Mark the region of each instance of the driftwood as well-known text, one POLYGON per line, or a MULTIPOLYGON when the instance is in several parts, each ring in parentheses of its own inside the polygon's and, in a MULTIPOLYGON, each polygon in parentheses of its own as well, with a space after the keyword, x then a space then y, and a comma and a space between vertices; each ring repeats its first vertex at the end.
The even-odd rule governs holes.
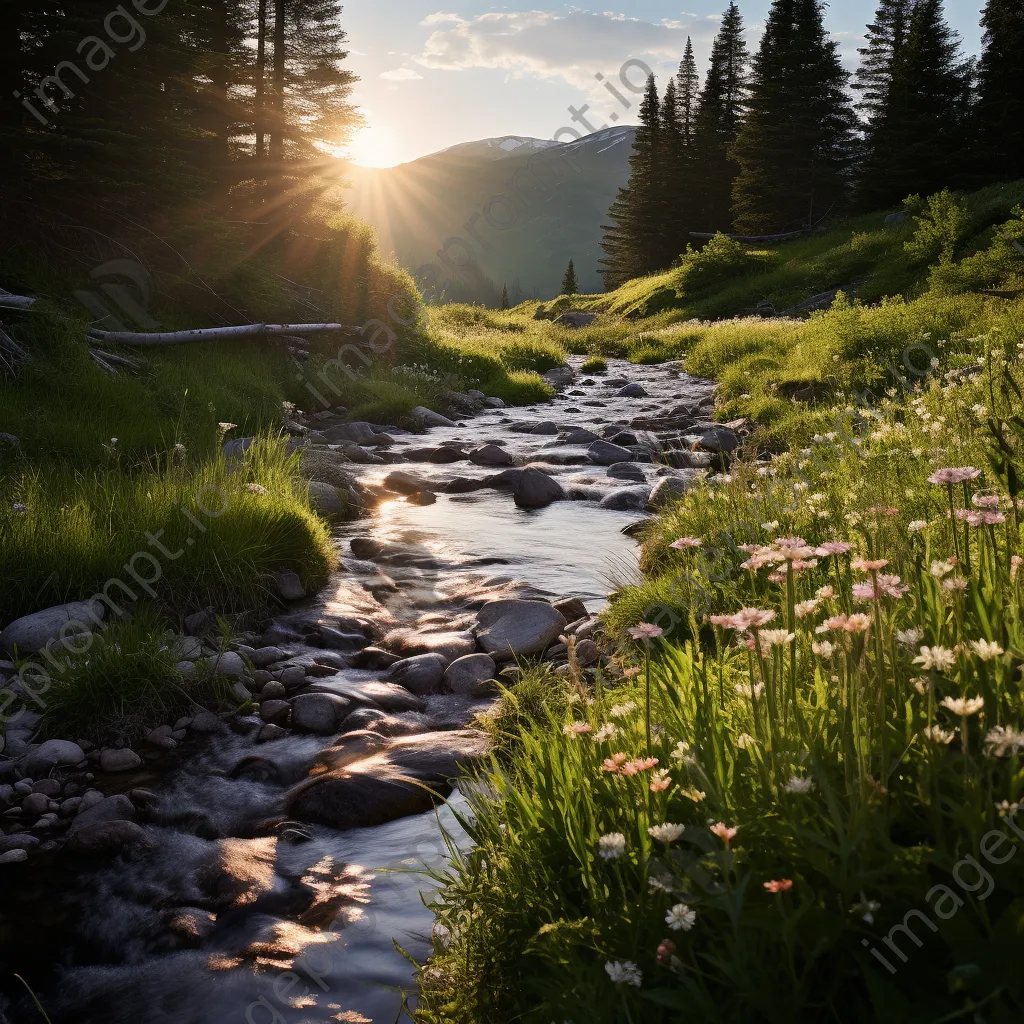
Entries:
POLYGON ((149 346, 182 344, 196 342, 257 337, 276 337, 301 336, 328 333, 360 334, 359 328, 338 324, 278 325, 265 324, 212 328, 160 333, 112 332, 95 329, 88 331, 88 337, 92 340, 105 343, 149 346))
POLYGON ((16 295, 0 288, 0 307, 5 308, 23 310, 29 310, 33 307, 37 300, 35 298, 16 295))
POLYGON ((787 233, 759 236, 749 236, 723 233, 689 232, 690 237, 699 240, 705 241, 714 239, 720 233, 732 240, 744 244, 763 244, 778 243, 797 239, 811 233, 812 229, 804 229, 787 233))

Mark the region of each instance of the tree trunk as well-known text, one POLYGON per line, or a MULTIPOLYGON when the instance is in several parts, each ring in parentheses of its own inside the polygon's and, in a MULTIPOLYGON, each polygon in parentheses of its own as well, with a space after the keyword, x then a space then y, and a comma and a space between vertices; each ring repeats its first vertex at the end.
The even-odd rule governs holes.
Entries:
POLYGON ((280 172, 284 156, 285 108, 285 55, 286 33, 286 8, 287 0, 274 0, 275 10, 273 45, 272 117, 269 151, 269 158, 275 174, 280 172))
POLYGON ((254 160, 258 177, 262 173, 266 158, 267 122, 266 105, 267 26, 268 0, 259 0, 257 22, 257 48, 254 90, 253 123, 255 138, 254 160))

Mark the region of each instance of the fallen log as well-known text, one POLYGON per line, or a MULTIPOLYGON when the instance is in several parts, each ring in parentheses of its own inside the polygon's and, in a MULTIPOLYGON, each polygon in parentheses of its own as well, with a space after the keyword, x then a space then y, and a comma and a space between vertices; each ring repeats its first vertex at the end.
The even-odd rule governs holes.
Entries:
POLYGON ((23 310, 30 310, 38 300, 31 297, 16 295, 7 291, 0 289, 0 307, 5 308, 23 310))
POLYGON ((797 239, 811 233, 811 229, 801 229, 801 230, 785 233, 760 236, 749 236, 733 234, 729 234, 722 232, 690 232, 689 237, 704 241, 712 240, 719 234, 723 234, 731 240, 744 244, 765 244, 778 243, 797 239))
POLYGON ((361 333, 359 328, 340 324, 273 325, 269 324, 254 324, 241 326, 198 329, 174 332, 152 333, 114 332, 91 329, 87 336, 92 340, 110 344, 147 345, 172 345, 206 341, 227 340, 255 337, 282 337, 334 333, 357 335, 361 333))

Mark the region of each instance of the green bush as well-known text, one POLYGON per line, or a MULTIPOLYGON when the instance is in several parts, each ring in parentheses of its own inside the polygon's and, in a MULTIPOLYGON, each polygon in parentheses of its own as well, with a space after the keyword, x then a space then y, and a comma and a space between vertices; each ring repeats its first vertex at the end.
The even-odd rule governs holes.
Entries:
POLYGON ((704 295, 730 281, 745 274, 758 265, 757 259, 749 255, 745 247, 722 233, 718 233, 698 251, 691 244, 681 259, 680 279, 687 295, 693 297, 704 295))
POLYGON ((605 359, 600 356, 593 356, 585 360, 581 367, 581 372, 585 373, 594 374, 606 373, 608 367, 605 359))

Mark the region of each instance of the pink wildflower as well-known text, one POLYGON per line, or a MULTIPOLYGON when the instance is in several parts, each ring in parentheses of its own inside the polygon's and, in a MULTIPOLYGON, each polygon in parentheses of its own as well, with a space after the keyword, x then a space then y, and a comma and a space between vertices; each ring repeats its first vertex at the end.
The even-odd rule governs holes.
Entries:
POLYGON ((909 587, 901 582, 900 577, 895 575, 878 574, 873 577, 872 581, 865 583, 858 583, 853 586, 853 595, 855 599, 879 601, 882 597, 900 598, 909 591, 909 587))
POLYGON ((769 893, 778 894, 789 891, 793 888, 793 883, 791 879, 781 879, 777 880, 773 880, 763 883, 764 887, 769 893))
POLYGON ((727 826, 722 822, 718 822, 710 826, 710 831, 717 836, 721 838, 727 848, 732 840, 736 835, 738 831, 738 827, 731 827, 727 826))
POLYGON ((1000 506, 1000 496, 992 494, 987 495, 979 494, 972 495, 972 504, 979 509, 998 510, 1000 506))
POLYGON ((699 538, 691 537, 682 537, 671 543, 670 547, 677 550, 683 550, 703 547, 703 543, 699 538))
POLYGON ((853 550, 854 545, 847 542, 828 542, 821 545, 814 552, 820 557, 838 556, 846 554, 853 550))
POLYGON ((937 470, 928 478, 928 482, 939 485, 951 485, 968 482, 981 477, 981 471, 973 467, 963 467, 961 468, 945 468, 937 470))
POLYGON ((652 640, 663 636, 663 629, 653 624, 644 622, 628 629, 627 631, 634 640, 652 640))
POLYGON ((855 570, 870 572, 876 572, 889 565, 888 559, 878 559, 870 560, 859 558, 850 563, 855 570))
POLYGON ((868 509, 868 513, 875 515, 894 516, 899 514, 899 510, 891 507, 877 506, 868 509))
POLYGON ((671 966, 672 960, 676 950, 676 944, 671 940, 666 938, 658 945, 656 953, 656 959, 658 964, 666 967, 671 966))
POLYGON ((628 759, 628 755, 622 752, 613 754, 611 757, 605 759, 602 764, 602 769, 607 772, 617 773, 621 767, 628 759))
POLYGON ((583 735, 593 731, 592 726, 586 723, 580 722, 575 722, 565 726, 563 730, 566 735, 583 735))
POLYGON ((844 631, 850 633, 865 632, 870 626, 871 620, 867 615, 861 614, 846 615, 842 614, 828 618, 824 624, 828 630, 837 631, 844 631))

